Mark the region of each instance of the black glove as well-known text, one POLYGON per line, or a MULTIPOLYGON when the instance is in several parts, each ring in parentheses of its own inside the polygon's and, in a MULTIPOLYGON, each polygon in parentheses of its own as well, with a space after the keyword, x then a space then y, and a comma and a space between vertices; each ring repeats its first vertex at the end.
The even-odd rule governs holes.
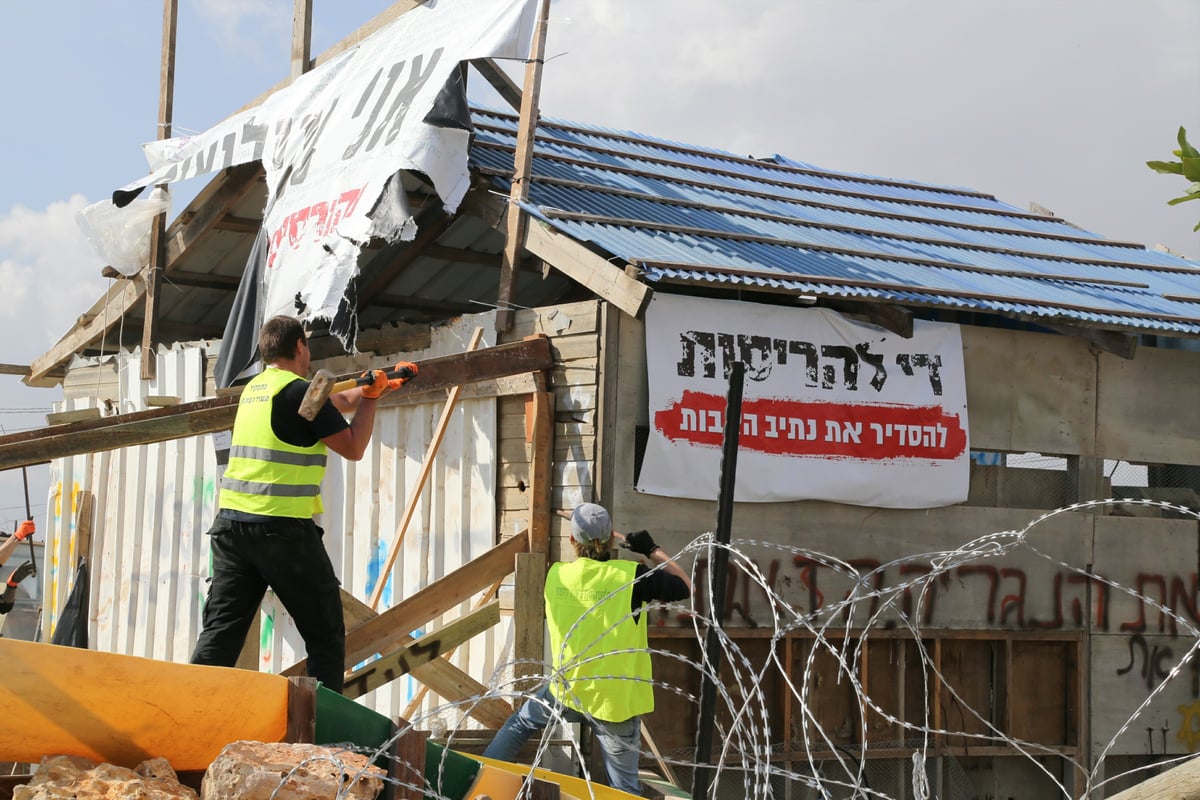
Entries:
POLYGON ((17 567, 13 572, 8 579, 8 585, 14 587, 27 577, 35 574, 35 569, 32 561, 26 561, 17 567))
POLYGON ((648 558, 654 550, 659 549, 648 531, 640 530, 626 534, 625 539, 627 548, 635 553, 648 558))

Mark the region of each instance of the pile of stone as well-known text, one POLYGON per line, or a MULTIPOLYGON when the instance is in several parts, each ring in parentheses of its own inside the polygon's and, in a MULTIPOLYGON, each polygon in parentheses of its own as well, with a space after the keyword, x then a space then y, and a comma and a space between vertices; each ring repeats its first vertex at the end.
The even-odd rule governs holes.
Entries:
POLYGON ((199 797, 193 789, 183 784, 165 758, 150 759, 132 769, 70 756, 49 756, 43 759, 29 783, 13 788, 13 800, 318 800, 373 800, 383 788, 385 773, 362 755, 333 747, 320 745, 237 741, 226 746, 205 772, 199 797))

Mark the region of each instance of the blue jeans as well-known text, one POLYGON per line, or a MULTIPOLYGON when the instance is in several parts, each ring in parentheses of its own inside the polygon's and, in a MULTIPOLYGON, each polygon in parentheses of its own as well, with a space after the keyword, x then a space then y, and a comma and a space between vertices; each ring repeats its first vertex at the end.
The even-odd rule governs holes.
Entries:
POLYGON ((525 743, 536 733, 541 732, 552 720, 588 724, 601 748, 610 783, 613 787, 635 795, 642 793, 638 774, 641 728, 639 715, 621 722, 608 722, 590 717, 564 705, 551 694, 547 685, 522 705, 520 709, 511 715, 484 752, 485 757, 511 762, 525 743))

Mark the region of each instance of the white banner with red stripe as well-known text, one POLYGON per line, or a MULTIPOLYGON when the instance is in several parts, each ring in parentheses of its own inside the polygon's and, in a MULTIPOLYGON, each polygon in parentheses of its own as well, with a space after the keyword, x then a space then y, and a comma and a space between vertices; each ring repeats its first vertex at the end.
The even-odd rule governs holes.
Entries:
POLYGON ((956 325, 915 320, 911 339, 821 308, 803 309, 657 293, 646 313, 650 432, 636 489, 642 492, 680 498, 715 499, 718 492, 729 367, 736 360, 746 364, 735 494, 737 502, 770 502, 812 499, 883 508, 926 508, 964 502, 969 490, 969 451, 966 395, 960 328, 956 325))

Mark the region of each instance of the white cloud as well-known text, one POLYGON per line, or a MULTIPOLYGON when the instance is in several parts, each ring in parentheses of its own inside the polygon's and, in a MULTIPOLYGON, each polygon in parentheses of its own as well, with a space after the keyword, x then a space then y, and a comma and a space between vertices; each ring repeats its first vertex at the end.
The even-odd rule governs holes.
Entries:
POLYGON ((279 0, 197 0, 196 11, 214 27, 221 41, 232 49, 244 49, 256 42, 277 42, 282 34, 288 34, 292 26, 293 4, 279 0))
POLYGON ((80 313, 90 307, 105 289, 105 281, 100 275, 101 264, 76 223, 75 216, 89 201, 77 193, 65 201, 54 202, 41 211, 17 206, 0 215, 0 285, 5 286, 4 301, 0 306, 0 335, 10 343, 2 360, 10 364, 20 358, 26 362, 41 354, 63 335, 80 313))

